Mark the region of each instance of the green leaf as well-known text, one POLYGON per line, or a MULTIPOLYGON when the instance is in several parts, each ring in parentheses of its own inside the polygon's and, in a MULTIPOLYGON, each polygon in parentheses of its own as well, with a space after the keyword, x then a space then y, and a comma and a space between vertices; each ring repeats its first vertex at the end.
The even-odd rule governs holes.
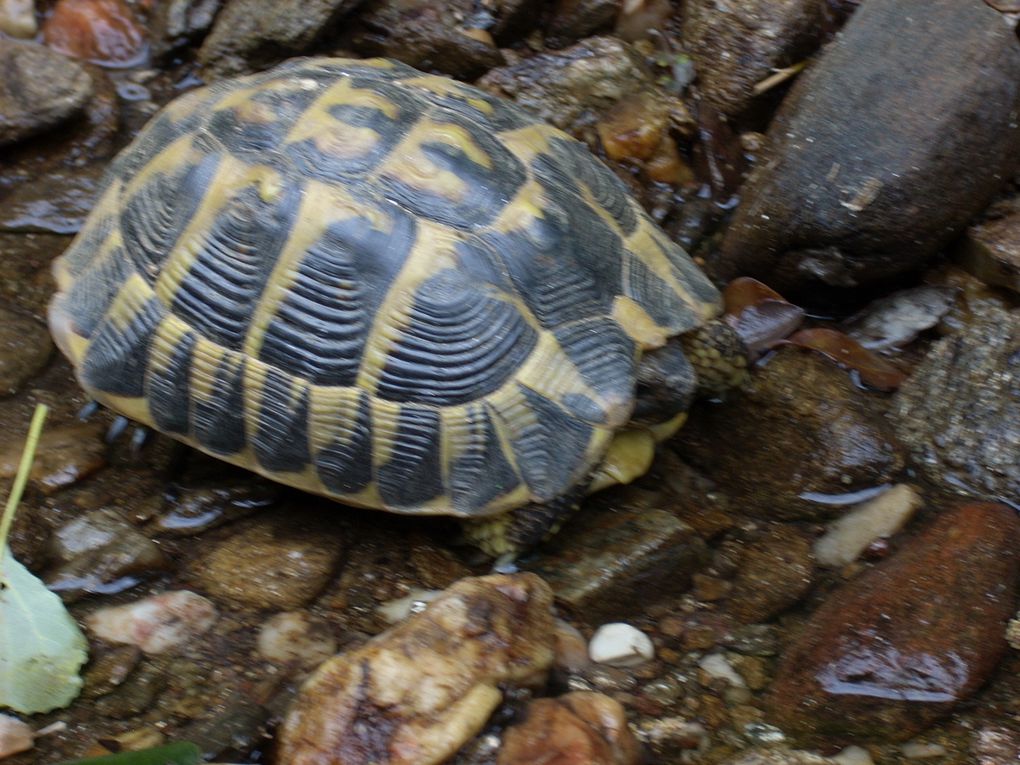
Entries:
POLYGON ((41 404, 36 410, 17 475, 0 523, 0 705, 25 714, 39 713, 66 706, 78 695, 83 682, 78 672, 87 659, 87 642, 81 630, 58 597, 13 557, 6 543, 15 510, 25 486, 47 408, 41 404))
POLYGON ((196 765, 202 762, 201 752, 198 746, 189 742, 178 742, 143 750, 126 752, 59 763, 58 765, 196 765))

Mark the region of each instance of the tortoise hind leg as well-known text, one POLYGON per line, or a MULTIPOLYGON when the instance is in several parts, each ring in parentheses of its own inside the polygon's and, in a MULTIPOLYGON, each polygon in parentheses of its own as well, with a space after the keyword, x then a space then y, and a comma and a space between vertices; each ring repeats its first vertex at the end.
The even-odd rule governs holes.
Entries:
POLYGON ((488 517, 462 520, 462 529, 465 540, 485 553, 502 561, 511 561, 533 548, 556 533, 566 520, 578 509, 590 483, 586 480, 567 493, 546 503, 533 502, 499 515, 488 517))

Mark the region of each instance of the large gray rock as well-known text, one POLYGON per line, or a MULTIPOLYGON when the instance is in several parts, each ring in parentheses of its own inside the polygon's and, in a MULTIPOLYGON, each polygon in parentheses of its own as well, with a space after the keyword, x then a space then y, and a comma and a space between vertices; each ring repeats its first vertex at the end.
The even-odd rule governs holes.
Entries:
POLYGON ((230 0, 216 18, 213 28, 198 52, 198 58, 204 77, 209 80, 225 77, 271 65, 289 56, 304 52, 321 36, 331 30, 341 18, 360 4, 361 0, 230 0))
POLYGON ((39 44, 15 42, 0 37, 0 147, 9 144, 51 128, 80 112, 93 93, 93 80, 80 64, 39 44))
POLYGON ((999 310, 961 332, 938 341, 896 396, 893 414, 898 435, 911 451, 914 461, 932 481, 954 492, 1020 503, 1020 312, 999 310))
POLYGON ((769 130, 769 154, 744 187, 741 204, 714 265, 720 276, 750 275, 767 278, 772 286, 789 291, 819 283, 852 287, 889 277, 919 265, 960 231, 972 216, 985 207, 1020 159, 1020 130, 1016 116, 1020 105, 1020 44, 999 14, 983 3, 952 0, 868 0, 853 15, 836 42, 796 84, 769 130))

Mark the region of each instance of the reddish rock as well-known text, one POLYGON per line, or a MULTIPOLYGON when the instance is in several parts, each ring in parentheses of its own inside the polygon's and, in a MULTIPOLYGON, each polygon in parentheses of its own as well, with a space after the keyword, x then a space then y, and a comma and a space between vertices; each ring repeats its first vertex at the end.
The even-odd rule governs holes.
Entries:
POLYGON ((533 700, 528 707, 524 721, 506 730, 496 765, 532 765, 539 762, 545 765, 635 765, 639 760, 639 745, 628 727, 625 710, 620 703, 605 695, 589 692, 574 692, 555 699, 545 698, 533 700))
POLYGON ((59 0, 43 28, 43 36, 47 45, 64 54, 98 63, 117 66, 130 64, 139 60, 146 46, 144 31, 135 18, 130 8, 121 0, 59 0))
POLYGON ((991 503, 971 503, 946 511, 894 556, 832 594, 814 614, 782 658, 768 700, 772 720, 789 733, 812 737, 904 740, 924 729, 983 684, 1006 651, 1005 624, 1015 609, 1017 576, 1020 563, 1015 540, 1020 536, 1020 520, 1010 507, 991 503))

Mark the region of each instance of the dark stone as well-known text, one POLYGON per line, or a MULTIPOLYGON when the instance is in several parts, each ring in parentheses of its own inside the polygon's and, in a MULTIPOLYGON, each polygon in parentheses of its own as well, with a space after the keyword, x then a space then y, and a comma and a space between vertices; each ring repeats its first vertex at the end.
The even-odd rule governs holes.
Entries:
POLYGON ((358 5, 362 0, 228 0, 198 52, 198 58, 204 78, 212 80, 267 67, 289 56, 304 52, 321 37, 333 29, 338 22, 358 5))
POLYGON ((81 111, 94 92, 92 78, 80 64, 40 44, 16 42, 0 37, 0 132, 0 146, 10 144, 58 125, 81 111))
POLYGON ((885 396, 863 391, 852 383, 849 373, 813 353, 790 347, 781 348, 765 367, 755 372, 750 382, 720 405, 696 404, 688 421, 672 442, 678 451, 727 492, 734 506, 761 517, 780 519, 818 519, 839 514, 857 500, 858 494, 894 480, 904 465, 902 450, 883 416, 885 396))
POLYGON ((744 274, 768 279, 771 286, 790 292, 822 284, 850 288, 901 274, 920 265, 961 230, 988 202, 1016 167, 1020 152, 1020 130, 1015 116, 1020 105, 1020 44, 997 12, 982 3, 961 3, 956 0, 869 0, 854 13, 840 37, 797 82, 770 127, 768 155, 742 189, 742 202, 713 265, 722 279, 744 274))
POLYGON ((897 434, 910 451, 914 462, 931 481, 951 491, 971 496, 1015 502, 1020 498, 1020 312, 998 310, 962 331, 938 341, 897 394, 892 412, 897 434))
POLYGON ((549 582, 558 600, 583 619, 596 623, 607 618, 617 619, 642 611, 657 601, 682 594, 690 585, 691 575, 708 562, 707 546, 690 526, 664 510, 624 507, 603 509, 585 508, 559 532, 554 541, 555 549, 536 560, 533 569, 549 582))
POLYGON ((391 57, 422 70, 440 72, 459 79, 472 80, 503 63, 503 56, 487 32, 466 26, 463 21, 471 16, 475 3, 470 0, 371 0, 341 39, 342 43, 363 55, 391 57))
POLYGON ((1020 525, 1016 512, 1005 505, 974 503, 947 510, 892 557, 830 595, 783 654, 767 700, 772 720, 786 731, 810 739, 827 735, 827 741, 872 739, 905 740, 918 733, 976 691, 986 681, 1006 651, 1005 625, 1015 611, 1017 576, 1020 564, 1016 546, 1020 525))

